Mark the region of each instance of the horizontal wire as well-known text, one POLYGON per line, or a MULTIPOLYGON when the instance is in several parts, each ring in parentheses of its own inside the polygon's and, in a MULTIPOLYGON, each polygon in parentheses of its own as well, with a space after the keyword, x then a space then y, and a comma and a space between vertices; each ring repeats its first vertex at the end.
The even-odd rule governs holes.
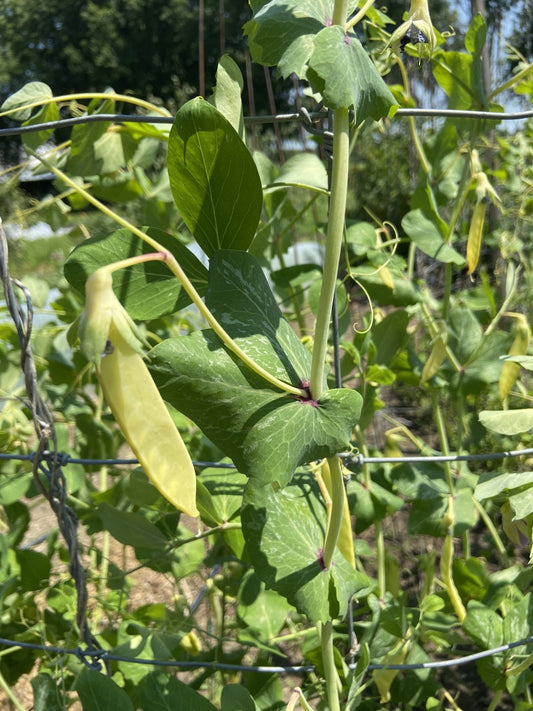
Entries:
MULTIPOLYGON (((62 119, 30 125, 0 129, 0 136, 14 136, 41 131, 74 126, 96 122, 136 123, 170 125, 174 123, 175 117, 117 114, 91 114, 91 115, 62 119)), ((525 120, 533 117, 533 110, 514 112, 500 112, 465 110, 419 108, 398 108, 394 116, 405 117, 426 117, 484 119, 498 121, 525 120)), ((285 123, 295 121, 306 121, 299 112, 285 114, 250 116, 243 117, 245 124, 285 123)), ((313 122, 327 117, 327 112, 322 111, 308 113, 313 122)))
MULTIPOLYGON (((91 649, 82 650, 80 647, 73 649, 10 640, 5 638, 0 638, 0 644, 7 647, 28 649, 53 654, 68 655, 75 656, 91 668, 96 668, 96 664, 100 661, 109 662, 113 661, 144 665, 151 665, 161 667, 170 667, 186 669, 206 669, 266 673, 288 673, 303 674, 317 671, 314 665, 269 666, 243 665, 215 662, 183 660, 169 660, 138 658, 113 654, 105 650, 91 649)), ((384 669, 404 671, 426 669, 437 669, 465 665, 490 656, 494 656, 518 647, 533 643, 533 635, 523 639, 493 648, 452 659, 428 662, 397 664, 369 664, 366 670, 371 671, 384 669)), ((356 669, 357 663, 347 665, 352 670, 356 669)))
MULTIPOLYGON (((415 464, 426 463, 436 463, 470 461, 486 461, 533 455, 533 447, 524 449, 480 454, 448 455, 407 456, 393 457, 365 457, 359 454, 343 453, 339 456, 344 460, 348 460, 352 463, 361 466, 366 464, 407 463, 415 464)), ((136 458, 126 459, 106 459, 76 458, 66 454, 46 451, 40 455, 42 459, 57 459, 62 467, 71 464, 76 464, 90 466, 136 465, 140 463, 136 458)), ((230 463, 193 460, 193 465, 198 468, 212 468, 235 469, 234 465, 230 463)), ((35 453, 23 454, 0 453, 0 460, 34 461, 35 453)))

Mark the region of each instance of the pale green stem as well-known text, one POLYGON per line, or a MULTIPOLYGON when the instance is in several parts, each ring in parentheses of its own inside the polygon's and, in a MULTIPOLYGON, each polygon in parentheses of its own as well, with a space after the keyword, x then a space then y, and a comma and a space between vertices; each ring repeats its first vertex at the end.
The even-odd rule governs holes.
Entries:
POLYGON ((325 537, 323 558, 324 566, 326 570, 330 568, 341 528, 344 509, 344 485, 341 465, 339 457, 335 456, 327 459, 331 476, 331 509, 329 523, 325 537))
POLYGON ((503 690, 498 690, 497 692, 496 690, 494 697, 491 702, 489 706, 488 708, 487 706, 487 711, 495 711, 498 709, 501 698, 503 694, 503 690))
POLYGON ((285 711, 294 711, 298 704, 306 711, 313 711, 313 710, 306 700, 300 687, 296 687, 293 692, 285 711))
POLYGON ((11 690, 0 671, 0 688, 4 690, 6 697, 17 711, 25 711, 24 707, 18 700, 11 690))
POLYGON ((341 252, 345 217, 348 177, 349 153, 349 113, 347 109, 342 108, 334 110, 334 134, 330 208, 322 286, 319 302, 312 358, 310 388, 313 398, 318 400, 323 390, 324 368, 328 342, 330 321, 332 310, 333 298, 336 288, 339 260, 341 252))
POLYGON ((374 4, 375 0, 368 0, 363 6, 346 25, 345 28, 346 31, 350 30, 354 26, 363 19, 367 12, 374 4))
MULTIPOLYGON (((432 399, 435 423, 436 423, 441 449, 443 455, 448 456, 450 453, 447 435, 441 408, 438 399, 437 392, 433 389, 431 393, 432 399)), ((454 489, 450 463, 445 461, 443 464, 447 486, 449 491, 450 497, 454 497, 454 489)))
POLYGON ((528 64, 525 68, 516 74, 509 80, 493 90, 488 96, 488 100, 492 100, 495 96, 510 88, 518 83, 523 79, 530 73, 532 72, 533 66, 532 64, 528 64))
POLYGON ((320 624, 320 633, 322 656, 326 683, 329 711, 341 711, 339 696, 339 688, 340 682, 335 665, 333 641, 333 628, 331 620, 320 624))
POLYGON ((484 523, 492 537, 498 551, 508 566, 509 563, 509 559, 503 542, 494 524, 490 518, 482 504, 477 499, 473 498, 473 503, 484 523))
MULTIPOLYGON (((149 259, 159 259, 165 262, 171 271, 178 279, 191 300, 212 329, 225 345, 249 368, 275 387, 289 394, 299 397, 306 396, 305 391, 282 381, 268 372, 247 355, 228 334, 215 318, 202 299, 173 255, 154 239, 125 219, 114 212, 83 188, 70 179, 67 175, 40 156, 28 149, 28 152, 42 162, 53 173, 103 213, 128 230, 162 254, 160 255, 149 255, 149 259)), ((130 259, 128 266, 145 260, 143 254, 130 259)))
POLYGON ((384 600, 386 592, 386 576, 385 553, 385 547, 383 529, 380 521, 376 521, 374 524, 374 528, 376 540, 377 575, 379 596, 380 600, 384 600))

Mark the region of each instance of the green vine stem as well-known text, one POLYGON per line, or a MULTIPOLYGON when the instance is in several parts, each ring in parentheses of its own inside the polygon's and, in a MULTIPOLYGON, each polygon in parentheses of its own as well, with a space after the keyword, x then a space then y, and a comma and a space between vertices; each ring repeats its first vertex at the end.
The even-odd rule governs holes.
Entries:
MULTIPOLYGON (((150 259, 159 259, 165 262, 171 271, 178 279, 193 303, 212 329, 226 346, 249 368, 275 387, 293 396, 300 397, 307 395, 305 391, 282 381, 267 371, 246 354, 230 336, 215 318, 202 299, 173 255, 155 240, 127 220, 123 218, 90 194, 87 190, 70 179, 66 174, 37 153, 27 148, 28 153, 37 159, 59 178, 104 214, 128 230, 155 249, 160 256, 150 255, 150 259)), ((132 263, 136 263, 143 260, 136 257, 132 263)), ((124 264, 120 266, 128 266, 124 264)))
POLYGON ((333 639, 333 629, 332 620, 319 624, 323 666, 326 680, 328 704, 328 711, 341 711, 339 696, 339 690, 340 682, 335 665, 333 639))
POLYGON ((332 503, 329 521, 325 537, 323 558, 324 566, 328 570, 332 562, 334 552, 337 545, 343 517, 344 505, 344 498, 345 494, 341 463, 339 457, 335 456, 327 459, 328 464, 331 476, 331 503, 332 503), (340 506, 336 505, 336 502, 340 502, 340 506))
POLYGON ((349 114, 348 109, 341 108, 334 111, 333 129, 334 133, 330 207, 322 285, 318 309, 312 358, 310 385, 310 390, 314 399, 319 399, 323 389, 324 367, 327 349, 331 316, 344 230, 348 177, 349 155, 349 114))

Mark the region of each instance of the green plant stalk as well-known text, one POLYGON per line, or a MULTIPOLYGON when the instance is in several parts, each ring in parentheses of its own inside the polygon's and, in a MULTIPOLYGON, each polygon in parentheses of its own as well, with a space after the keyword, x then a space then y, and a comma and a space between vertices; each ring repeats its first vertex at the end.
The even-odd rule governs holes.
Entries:
POLYGON ((473 503, 491 536, 499 553, 502 557, 506 565, 510 564, 509 558, 507 554, 505 546, 493 522, 483 506, 478 500, 473 497, 473 503))
POLYGON ((333 641, 333 630, 332 621, 330 620, 319 625, 320 638, 321 642, 322 658, 326 682, 328 703, 328 711, 341 711, 338 687, 340 683, 335 665, 333 641))
POLYGON ((322 286, 319 302, 315 332, 311 369, 310 390, 314 399, 318 399, 323 392, 324 365, 326 356, 333 299, 335 291, 344 230, 348 179, 349 155, 349 109, 339 108, 334 111, 333 129, 334 133, 330 208, 322 286))
MULTIPOLYGON (((445 456, 449 456, 450 453, 447 435, 441 408, 438 399, 437 391, 433 388, 431 394, 433 407, 434 417, 437 428, 438 435, 442 453, 445 456)), ((443 463, 446 481, 450 497, 454 497, 455 493, 453 483, 450 464, 448 461, 443 463)), ((453 525, 453 518, 449 525, 450 529, 453 525)))
MULTIPOLYGON (((83 188, 70 179, 67 175, 44 158, 28 148, 27 151, 41 162, 53 173, 104 214, 134 234, 155 249, 161 256, 150 255, 150 259, 160 259, 166 263, 170 270, 178 279, 192 301, 212 329, 226 346, 249 368, 275 387, 289 394, 297 397, 306 396, 306 392, 301 389, 284 382, 269 373, 246 354, 221 326, 207 307, 174 256, 157 242, 127 220, 123 218, 105 205, 83 188)), ((136 256, 130 264, 134 264, 143 260, 136 256)))
POLYGON ((12 705, 15 710, 19 711, 25 711, 24 707, 18 700, 9 687, 0 671, 0 688, 4 690, 7 698, 12 705))
POLYGON ((326 569, 330 568, 341 528, 344 508, 344 498, 345 494, 341 463, 339 457, 335 456, 327 459, 328 464, 331 476, 331 507, 330 516, 326 532, 324 544, 323 562, 326 569), (335 505, 336 502, 340 502, 340 505, 335 505))
POLYGON ((384 601, 386 592, 386 576, 385 553, 385 547, 383 529, 380 521, 375 521, 374 527, 376 543, 377 574, 379 599, 384 601))

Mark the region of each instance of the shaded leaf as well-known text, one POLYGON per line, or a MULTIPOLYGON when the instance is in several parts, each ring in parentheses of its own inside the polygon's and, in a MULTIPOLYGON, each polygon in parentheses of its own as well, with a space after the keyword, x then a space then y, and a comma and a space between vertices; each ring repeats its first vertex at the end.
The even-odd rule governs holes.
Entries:
POLYGON ((254 480, 250 480, 246 488, 243 504, 242 516, 243 530, 251 559, 258 575, 265 583, 268 588, 273 588, 313 622, 326 621, 345 614, 349 600, 352 595, 364 596, 370 592, 373 584, 367 576, 355 571, 337 549, 334 554, 332 566, 326 571, 321 563, 326 523, 326 511, 314 476, 299 472, 292 485, 276 491, 270 486, 262 486, 254 480))
POLYGON ((104 524, 105 529, 110 532, 112 536, 121 543, 135 547, 155 549, 161 551, 167 543, 167 539, 159 529, 152 523, 139 513, 122 511, 106 503, 101 503, 98 509, 98 513, 104 524))
POLYGON ((205 698, 188 685, 174 678, 165 672, 152 672, 143 681, 141 687, 142 707, 143 711, 216 711, 215 707, 205 698))
MULTIPOLYGON (((118 271, 113 274, 113 290, 132 318, 144 320, 152 319, 181 309, 190 304, 190 299, 175 276, 163 262, 151 261, 118 271)), ((153 248, 126 229, 120 229, 107 236, 91 238, 81 243, 69 256, 64 267, 65 276, 71 285, 81 293, 84 293, 86 278, 100 267, 133 256, 153 252, 153 248)), ((208 271, 197 258, 176 237, 156 228, 144 228, 145 233, 157 241, 174 255, 201 296, 206 292, 208 271)))
POLYGON ((78 678, 76 685, 76 689, 82 704, 83 711, 107 711, 111 708, 115 711, 134 711, 134 707, 126 692, 122 689, 111 679, 105 675, 95 671, 85 670, 78 678))

